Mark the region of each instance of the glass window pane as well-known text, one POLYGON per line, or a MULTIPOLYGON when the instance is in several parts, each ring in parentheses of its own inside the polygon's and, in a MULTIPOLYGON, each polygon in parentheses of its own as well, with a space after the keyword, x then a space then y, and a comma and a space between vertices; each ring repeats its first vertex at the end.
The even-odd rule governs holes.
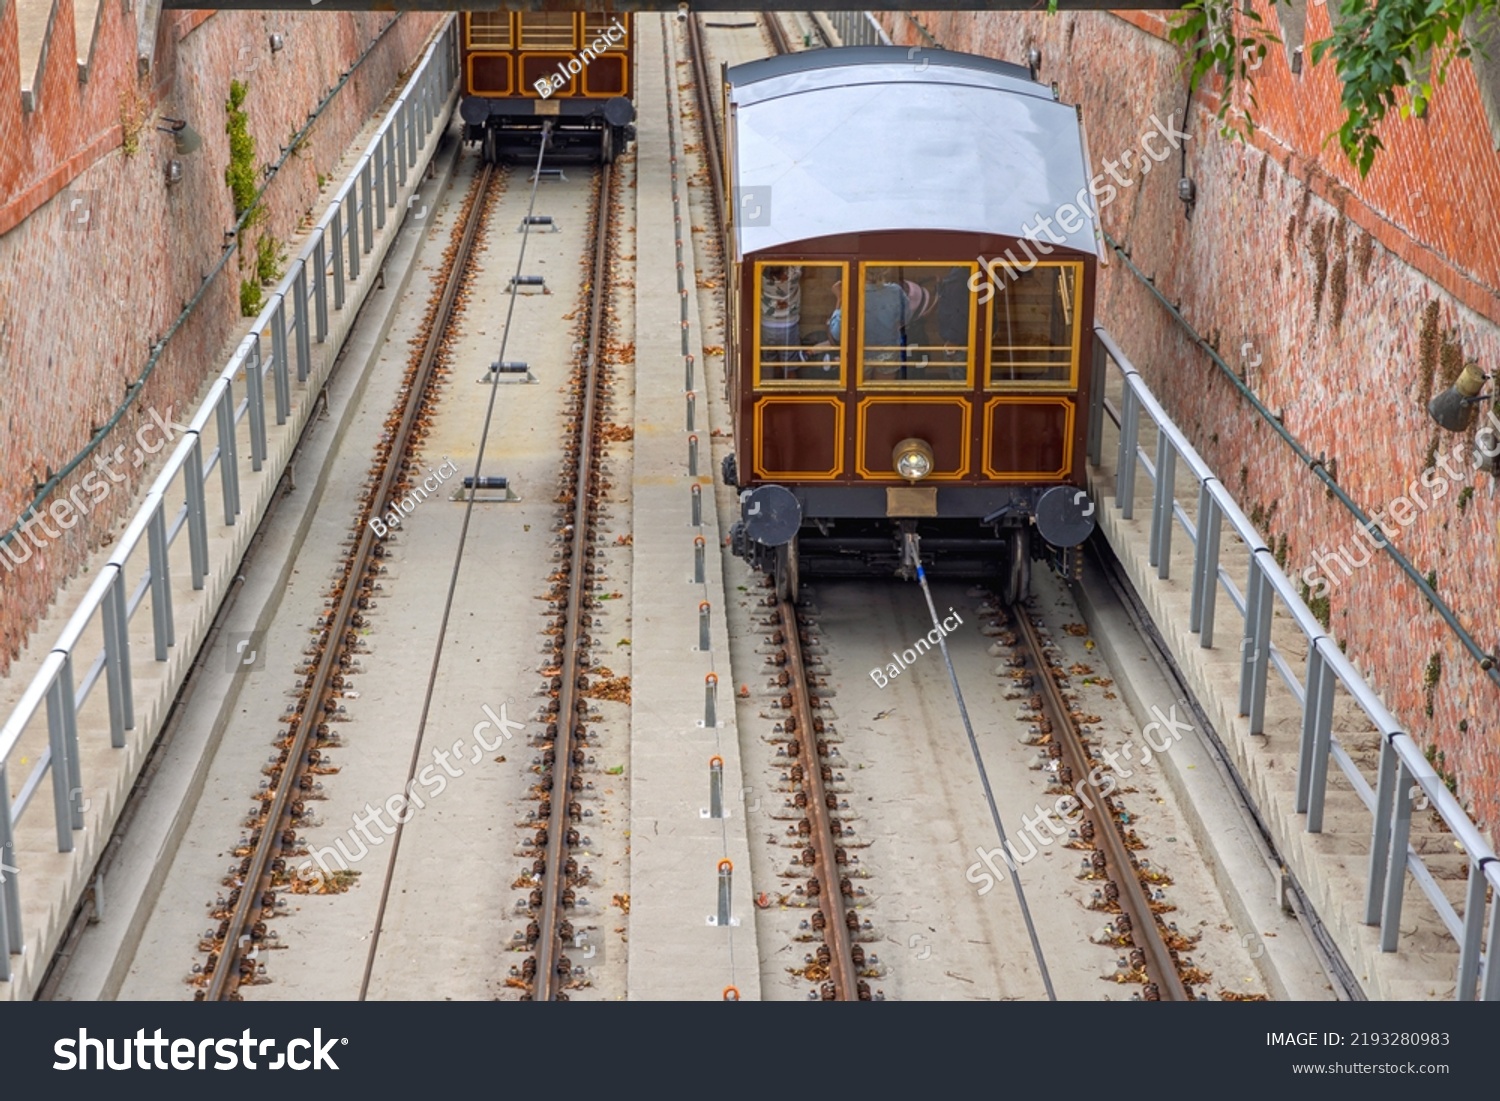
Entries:
POLYGON ((992 267, 989 274, 995 291, 991 304, 990 385, 1068 382, 1072 379, 1078 264, 1037 266, 1029 271, 1018 273, 1003 266, 992 267))
POLYGON ((613 33, 618 37, 618 41, 611 43, 608 39, 604 39, 606 50, 623 51, 628 48, 629 16, 622 14, 586 13, 584 15, 584 44, 591 46, 597 40, 607 31, 615 27, 617 20, 620 27, 626 29, 623 35, 617 28, 613 33))
POLYGON ((508 49, 511 45, 510 12, 476 12, 469 13, 469 48, 480 49, 508 49))
POLYGON ((903 265, 864 265, 859 299, 862 319, 861 370, 865 383, 968 383, 971 376, 974 294, 968 285, 975 266, 924 263, 903 265))
POLYGON ((785 264, 756 264, 760 288, 758 323, 758 377, 761 382, 786 381, 841 384, 843 376, 843 341, 830 334, 830 319, 838 318, 839 296, 844 265, 832 263, 785 264))
POLYGON ((570 12, 522 12, 519 17, 521 22, 521 47, 529 49, 571 49, 574 45, 574 15, 570 12))

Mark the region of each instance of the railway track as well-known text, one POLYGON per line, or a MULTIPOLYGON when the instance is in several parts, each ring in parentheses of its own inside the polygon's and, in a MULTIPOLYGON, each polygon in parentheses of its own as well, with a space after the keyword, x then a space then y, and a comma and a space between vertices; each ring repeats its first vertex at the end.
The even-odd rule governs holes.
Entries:
MULTIPOLYGON (((844 899, 853 899, 852 881, 840 872, 849 858, 843 846, 838 796, 829 789, 834 776, 828 741, 822 737, 822 720, 814 717, 814 697, 801 647, 807 630, 799 618, 794 593, 792 599, 776 600, 779 624, 772 643, 781 647, 776 659, 784 674, 784 732, 790 737, 787 753, 793 760, 788 772, 795 807, 803 814, 794 827, 803 844, 799 859, 809 878, 804 890, 812 912, 807 924, 823 938, 823 947, 816 954, 814 965, 829 975, 817 990, 822 1000, 872 1000, 870 985, 859 977, 864 954, 856 939, 861 923, 856 910, 844 908, 844 899)), ((720 122, 711 91, 718 85, 710 81, 702 15, 689 15, 686 27, 689 56, 694 76, 698 120, 715 219, 721 233, 725 222, 725 198, 720 122)), ((791 51, 778 19, 768 12, 759 17, 778 54, 791 51)))
POLYGON ((865 953, 855 942, 861 923, 856 909, 844 909, 844 900, 854 898, 851 880, 841 872, 849 860, 843 845, 838 796, 831 791, 834 763, 823 736, 823 721, 814 717, 814 696, 802 650, 805 633, 794 600, 778 600, 780 628, 773 640, 782 646, 788 696, 784 729, 794 740, 787 754, 793 758, 788 777, 794 791, 793 802, 805 815, 795 826, 805 845, 799 859, 810 877, 805 889, 809 904, 816 907, 808 924, 822 935, 827 951, 817 953, 817 963, 830 973, 819 992, 822 1000, 872 1000, 870 986, 859 977, 865 953))
POLYGON ((365 498, 352 543, 331 595, 332 610, 322 618, 312 663, 289 727, 269 765, 256 811, 247 821, 249 853, 236 849, 238 860, 225 883, 230 892, 214 915, 221 923, 203 946, 208 954, 196 1000, 237 1000, 240 986, 264 969, 258 958, 268 936, 267 921, 278 914, 279 896, 292 882, 288 857, 298 855, 298 829, 318 788, 317 774, 325 768, 325 751, 335 740, 328 721, 339 709, 338 697, 353 663, 363 611, 372 603, 384 549, 366 518, 383 514, 401 495, 416 464, 413 454, 423 435, 423 413, 431 399, 436 367, 484 219, 487 201, 502 170, 485 164, 467 195, 456 241, 445 258, 447 270, 441 294, 428 322, 421 353, 407 382, 403 406, 378 454, 372 489, 365 498))
POLYGON ((564 988, 573 971, 565 950, 574 933, 566 914, 574 904, 579 867, 572 853, 581 840, 576 824, 583 816, 577 793, 582 787, 580 772, 589 736, 586 726, 590 637, 589 588, 595 576, 595 530, 600 507, 601 426, 609 387, 600 361, 603 347, 613 168, 605 164, 600 171, 591 270, 586 344, 575 388, 577 403, 570 413, 562 498, 571 510, 562 530, 562 557, 552 653, 557 694, 548 708, 549 718, 542 759, 542 796, 536 819, 544 824, 533 839, 539 853, 532 868, 535 885, 528 896, 531 918, 525 940, 534 951, 522 964, 522 978, 532 986, 525 996, 536 1001, 568 1000, 564 988))
POLYGON ((1019 658, 1030 671, 1030 684, 1038 689, 1030 702, 1039 713, 1040 745, 1056 746, 1060 756, 1056 774, 1058 787, 1071 790, 1082 784, 1083 824, 1078 832, 1085 842, 1093 844, 1090 876, 1105 880, 1101 891, 1104 907, 1120 911, 1110 926, 1133 971, 1145 973, 1142 1000, 1192 1000, 1179 973, 1176 954, 1168 947, 1127 845, 1126 831, 1112 804, 1090 777, 1097 764, 1057 683, 1042 641, 1023 603, 1011 606, 1007 616, 1014 628, 1019 658))
MULTIPOLYGON (((999 617, 1010 630, 1015 675, 1027 678, 1030 720, 1041 732, 1033 744, 1049 757, 1050 792, 1077 790, 1084 807, 1070 848, 1082 851, 1083 907, 1107 915, 1108 924, 1090 937, 1095 945, 1114 952, 1116 964, 1100 977, 1133 987, 1139 1000, 1194 1000, 1191 983, 1203 984, 1209 977, 1187 958, 1198 938, 1182 935, 1158 914, 1173 910, 1159 886, 1171 881, 1130 852, 1141 844, 1119 799, 1090 776, 1100 765, 1058 682, 1043 641, 1025 604, 1000 609, 999 617)), ((799 610, 794 599, 777 601, 776 664, 790 765, 777 761, 794 795, 793 827, 785 832, 801 838, 801 868, 789 874, 807 874, 806 903, 782 901, 785 905, 817 907, 804 926, 823 936, 813 969, 798 973, 816 982, 826 977, 813 995, 828 1000, 871 999, 864 977, 888 972, 869 968, 860 941, 869 939, 870 926, 852 906, 857 892, 844 872, 849 863, 839 801, 855 802, 852 793, 831 794, 835 766, 847 770, 850 761, 828 752, 834 736, 823 738, 819 708, 820 676, 809 676, 801 645, 811 629, 799 610)), ((725 184, 720 173, 723 155, 704 20, 692 15, 684 28, 695 83, 707 180, 719 226, 724 226, 725 184)), ((777 17, 765 16, 760 27, 776 53, 790 52, 791 44, 777 17)), ((1031 951, 1051 994, 1043 948, 1033 930, 1031 951)), ((904 925, 904 920, 893 917, 884 938, 904 925)))

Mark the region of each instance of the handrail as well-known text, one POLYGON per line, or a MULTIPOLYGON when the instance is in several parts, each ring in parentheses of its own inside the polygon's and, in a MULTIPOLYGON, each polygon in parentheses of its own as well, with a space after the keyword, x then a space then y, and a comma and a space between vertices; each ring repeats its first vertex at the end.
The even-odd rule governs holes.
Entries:
MULTIPOLYGON (((1277 600, 1309 643, 1305 684, 1281 661, 1281 674, 1297 701, 1302 716, 1295 810, 1307 816, 1306 832, 1322 833, 1329 761, 1334 761, 1372 815, 1364 921, 1381 929, 1381 951, 1397 951, 1406 878, 1409 873, 1459 945, 1456 999, 1500 1000, 1500 861, 1482 831, 1469 818, 1398 718, 1388 710, 1305 603, 1256 528, 1155 397, 1134 365, 1102 325, 1095 325, 1095 363, 1100 376, 1112 362, 1123 381, 1114 506, 1126 520, 1133 517, 1136 470, 1141 467, 1153 483, 1148 561, 1162 580, 1169 577, 1172 528, 1180 524, 1194 548, 1189 628, 1203 648, 1213 648, 1215 588, 1222 584, 1245 618, 1241 655, 1239 714, 1249 717, 1251 734, 1263 733, 1268 674, 1275 651, 1271 643, 1272 609, 1277 600), (1465 905, 1461 916, 1409 841, 1413 789, 1420 789, 1461 848, 1470 868, 1465 905), (1374 791, 1332 731, 1334 690, 1342 686, 1382 737, 1379 769, 1374 791), (1226 527, 1249 551, 1249 581, 1243 605, 1219 562, 1220 530, 1226 527), (1189 522, 1174 493, 1179 459, 1198 487, 1197 524, 1189 522), (1151 462, 1139 445, 1142 413, 1158 431, 1155 461, 1151 462)), ((1102 439, 1090 439, 1090 462, 1100 462, 1102 439)), ((1095 385, 1095 416, 1104 413, 1103 385, 1095 385)))
MULTIPOLYGON (((1130 272, 1147 288, 1191 338, 1192 342, 1206 353, 1222 375, 1250 405, 1254 412, 1292 451, 1298 461, 1304 465, 1323 483, 1324 487, 1362 527, 1373 533, 1379 527, 1343 489, 1328 470, 1323 458, 1312 455, 1229 366, 1210 343, 1189 324, 1176 305, 1169 301, 1151 278, 1137 267, 1121 245, 1104 231, 1105 241, 1122 260, 1130 272)), ((1500 662, 1482 648, 1415 566, 1386 538, 1378 544, 1444 621, 1459 642, 1494 684, 1500 685, 1500 662)))
POLYGON ((58 852, 72 852, 75 831, 84 828, 85 790, 80 761, 79 714, 92 702, 100 665, 104 672, 111 747, 122 750, 135 723, 130 623, 137 610, 149 603, 155 663, 167 662, 179 625, 171 602, 172 547, 184 527, 190 537, 187 564, 195 591, 204 588, 209 568, 208 480, 217 470, 222 500, 222 529, 238 523, 242 476, 263 470, 269 414, 282 426, 290 417, 293 382, 306 382, 313 369, 312 345, 327 340, 330 282, 334 310, 344 309, 346 284, 360 280, 360 266, 388 217, 403 218, 396 205, 457 84, 457 22, 451 17, 424 54, 363 153, 263 309, 211 385, 94 581, 90 584, 15 707, 0 723, 0 983, 12 979, 11 955, 22 950, 20 887, 24 861, 15 844, 15 828, 47 777, 51 777, 58 852), (12 806, 6 769, 34 721, 45 715, 48 748, 36 756, 12 806), (102 616, 102 646, 86 653, 85 636, 96 615, 102 616), (176 490, 186 504, 169 518, 167 500, 176 490), (136 570, 136 593, 128 593, 127 569, 136 570), (74 670, 86 669, 81 687, 74 687, 74 670), (241 454, 241 426, 247 429, 248 445, 241 454), (235 383, 243 375, 243 396, 235 383))

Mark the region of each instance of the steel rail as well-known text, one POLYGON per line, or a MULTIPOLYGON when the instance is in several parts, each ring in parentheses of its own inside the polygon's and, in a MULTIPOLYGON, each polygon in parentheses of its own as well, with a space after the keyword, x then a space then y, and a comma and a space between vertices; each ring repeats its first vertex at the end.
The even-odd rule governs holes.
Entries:
POLYGON ((595 438, 598 418, 599 366, 604 316, 612 175, 612 164, 602 165, 595 225, 595 251, 590 288, 590 318, 583 374, 584 391, 577 426, 578 451, 572 514, 571 548, 557 715, 550 788, 551 808, 542 881, 543 905, 540 913, 533 1000, 559 1000, 561 983, 558 969, 565 959, 559 929, 568 877, 564 872, 573 769, 572 753, 578 731, 585 652, 589 643, 581 625, 588 596, 585 568, 595 511, 589 500, 596 473, 595 438))
POLYGON ((778 15, 773 11, 763 13, 765 17, 765 25, 774 48, 779 56, 792 53, 792 47, 778 15))
POLYGON ((1040 639, 1023 606, 1015 605, 1010 611, 1039 683, 1044 713, 1049 711, 1053 732, 1062 750, 1063 758, 1083 786, 1084 813, 1093 821, 1095 840, 1105 848, 1106 860, 1120 893, 1121 908, 1131 919, 1130 940, 1146 954, 1146 974, 1157 986, 1161 1000, 1180 1001, 1191 1000, 1177 970, 1176 962, 1163 938, 1126 846, 1121 827, 1090 776, 1089 758, 1080 733, 1051 674, 1040 639))
MULTIPOLYGON (((265 908, 261 901, 272 888, 273 863, 284 848, 283 834, 293 827, 289 810, 308 763, 309 744, 322 718, 331 679, 338 666, 345 631, 355 610, 363 576, 370 563, 377 538, 369 525, 363 525, 356 551, 346 571, 340 600, 326 631, 326 638, 285 761, 231 916, 225 940, 204 997, 211 1002, 228 998, 239 988, 249 940, 253 914, 265 908)), ((486 194, 494 178, 494 165, 486 165, 477 181, 476 194, 410 389, 400 425, 391 443, 377 491, 371 499, 373 512, 383 512, 402 473, 402 464, 453 309, 484 210, 486 194)))
MULTIPOLYGON (((818 752, 818 742, 800 642, 800 630, 794 601, 781 601, 780 606, 781 631, 787 656, 786 668, 792 699, 791 719, 800 750, 797 760, 801 763, 819 886, 818 904, 824 915, 823 939, 830 949, 829 969, 835 1000, 860 1000, 858 970, 852 957, 853 935, 846 925, 837 856, 839 847, 832 831, 828 794, 822 778, 823 761, 818 752)), ((686 25, 698 107, 704 159, 708 168, 714 208, 721 232, 728 228, 718 114, 712 98, 700 15, 690 14, 686 25)), ((773 15, 763 12, 775 49, 784 53, 790 48, 773 15)), ((725 250, 725 264, 731 263, 732 250, 725 250)))
POLYGON ((812 715, 811 694, 802 653, 798 619, 793 601, 780 601, 781 628, 787 660, 786 667, 792 699, 792 720, 800 751, 796 760, 802 764, 803 780, 820 889, 817 902, 825 917, 823 936, 831 951, 830 976, 834 986, 835 1000, 860 1000, 858 973, 852 957, 853 937, 846 925, 837 856, 840 847, 833 833, 827 790, 822 777, 823 760, 818 751, 818 738, 812 715))
MULTIPOLYGON (((713 99, 707 65, 707 51, 703 36, 700 15, 690 15, 687 21, 687 36, 693 72, 703 146, 703 155, 709 173, 714 209, 721 233, 727 231, 727 207, 723 173, 722 144, 720 130, 721 121, 713 99)), ((732 250, 725 250, 725 264, 731 263, 732 250)))

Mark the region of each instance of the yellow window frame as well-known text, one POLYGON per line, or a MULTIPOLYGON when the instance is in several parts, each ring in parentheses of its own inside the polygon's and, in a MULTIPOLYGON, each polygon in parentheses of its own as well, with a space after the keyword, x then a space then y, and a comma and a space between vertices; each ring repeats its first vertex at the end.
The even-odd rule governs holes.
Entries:
POLYGON ((515 40, 512 12, 470 12, 465 15, 467 42, 467 48, 471 50, 510 50, 515 40), (487 20, 494 20, 483 27, 484 35, 476 35, 475 20, 482 17, 487 20), (503 27, 504 33, 503 41, 492 34, 503 27))
POLYGON ((580 48, 589 46, 614 24, 617 17, 625 31, 618 43, 610 43, 606 40, 606 52, 623 52, 629 49, 632 30, 629 15, 624 13, 602 13, 584 12, 583 17, 583 36, 580 48))
MULTIPOLYGON (((986 264, 986 275, 993 289, 983 315, 985 352, 983 363, 985 391, 1035 390, 1040 391, 1070 391, 1078 388, 1082 333, 1079 321, 1082 315, 1083 262, 1074 260, 1036 261, 1023 275, 1041 269, 1057 269, 1059 278, 1064 278, 1064 272, 1071 274, 1071 293, 1062 297, 1063 318, 1071 333, 1070 345, 1002 345, 999 350, 1020 351, 1066 350, 1069 357, 1067 379, 1014 379, 994 381, 992 375, 996 346, 994 342, 994 313, 1000 289, 1013 280, 1005 272, 1006 262, 991 260, 986 264)), ((1012 364, 1012 366, 1052 366, 1056 364, 1012 364)))
MULTIPOLYGON (((752 295, 753 302, 752 353, 754 385, 757 390, 807 389, 818 390, 843 389, 846 384, 848 364, 848 350, 847 327, 843 327, 838 344, 838 376, 833 379, 788 379, 766 378, 763 373, 764 364, 762 353, 762 291, 763 269, 770 267, 799 267, 805 271, 809 268, 836 268, 840 287, 840 301, 838 306, 841 320, 847 316, 848 297, 848 261, 802 261, 774 259, 755 262, 752 295)), ((800 308, 806 309, 805 298, 800 308)))
POLYGON ((519 47, 524 50, 540 51, 557 50, 576 50, 580 21, 577 13, 527 11, 518 13, 519 21, 517 38, 519 47), (568 34, 565 41, 562 37, 562 24, 546 22, 547 17, 565 14, 568 18, 568 34))
POLYGON ((975 349, 972 343, 975 322, 978 310, 976 293, 970 288, 979 269, 976 261, 876 261, 860 264, 860 320, 856 361, 858 369, 858 389, 865 391, 908 391, 916 389, 922 392, 973 390, 976 364, 975 349), (864 343, 865 287, 864 270, 870 266, 907 269, 929 267, 946 269, 963 268, 968 270, 965 286, 969 301, 968 329, 971 342, 966 344, 965 376, 962 380, 913 377, 909 372, 926 370, 924 365, 908 364, 908 379, 869 380, 865 376, 865 347, 864 343))

